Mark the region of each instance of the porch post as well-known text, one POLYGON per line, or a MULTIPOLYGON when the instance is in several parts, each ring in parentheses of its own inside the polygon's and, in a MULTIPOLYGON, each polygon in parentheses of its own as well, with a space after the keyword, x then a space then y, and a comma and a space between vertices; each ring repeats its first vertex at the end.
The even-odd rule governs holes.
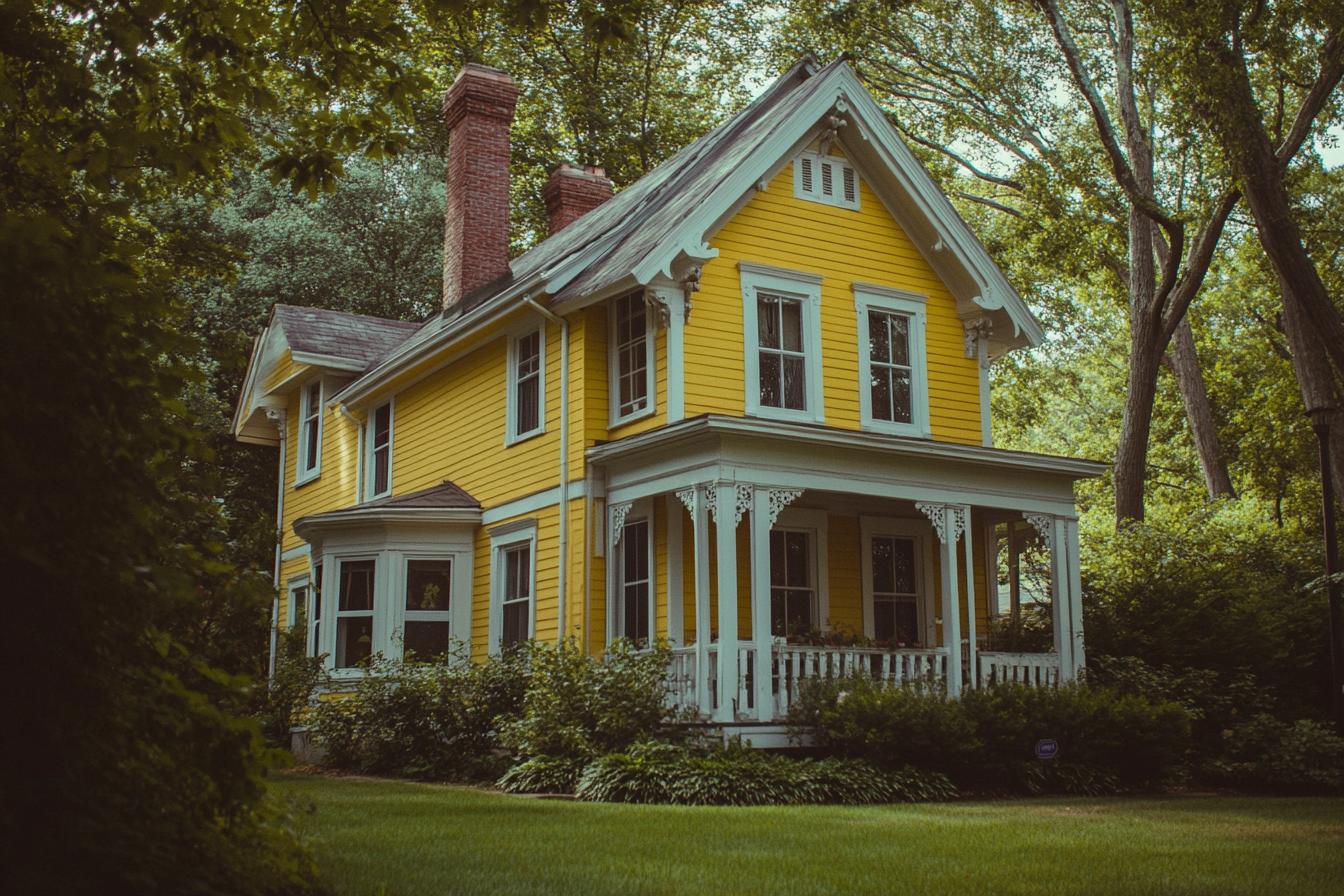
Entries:
POLYGON ((715 721, 735 722, 734 702, 739 688, 737 586, 736 552, 737 488, 734 483, 720 481, 710 488, 714 495, 714 512, 716 528, 718 604, 718 707, 714 717, 715 721))
POLYGON ((696 654, 695 671, 696 678, 695 689, 697 704, 701 714, 709 714, 713 706, 709 688, 709 657, 711 622, 710 615, 709 538, 708 516, 709 490, 700 486, 695 486, 677 493, 677 497, 686 505, 692 517, 694 558, 696 654))
POLYGON ((946 689, 949 696, 959 696, 962 685, 959 593, 957 563, 958 506, 952 505, 917 502, 916 506, 930 518, 940 543, 942 636, 943 645, 947 651, 946 689))
POLYGON ((979 685, 979 678, 977 660, 977 629, 974 574, 975 569, 971 520, 971 509, 968 505, 958 509, 962 524, 961 528, 964 539, 964 556, 967 569, 966 592, 966 604, 968 612, 967 632, 969 680, 967 686, 975 687, 979 685))
POLYGON ((1026 514, 1027 519, 1037 531, 1050 555, 1050 589, 1053 636, 1055 653, 1058 659, 1061 679, 1074 678, 1074 672, 1071 600, 1067 562, 1066 525, 1061 518, 1048 514, 1026 514))
POLYGON ((755 691, 754 698, 757 719, 764 722, 773 720, 775 707, 772 689, 773 661, 773 641, 771 629, 770 562, 770 532, 771 526, 770 493, 768 489, 756 488, 754 492, 750 516, 751 552, 752 632, 755 652, 755 691))
POLYGON ((1069 622, 1068 628, 1071 638, 1071 668, 1067 677, 1074 680, 1085 666, 1083 620, 1081 601, 1081 587, 1079 521, 1075 519, 1062 518, 1057 521, 1057 530, 1062 534, 1065 547, 1062 553, 1067 563, 1068 571, 1064 580, 1067 585, 1067 602, 1069 622))

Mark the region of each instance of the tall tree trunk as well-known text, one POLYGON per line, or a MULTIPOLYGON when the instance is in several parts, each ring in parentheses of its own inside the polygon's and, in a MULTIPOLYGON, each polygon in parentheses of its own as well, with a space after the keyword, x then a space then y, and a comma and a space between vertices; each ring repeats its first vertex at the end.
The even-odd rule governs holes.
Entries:
MULTIPOLYGON (((1117 525, 1144 519, 1144 487, 1146 475, 1146 458, 1156 391, 1156 382, 1165 346, 1159 344, 1160 334, 1152 313, 1155 290, 1155 270, 1153 244, 1153 223, 1132 206, 1129 215, 1130 265, 1129 279, 1130 297, 1130 341, 1129 376, 1121 430, 1113 472, 1117 525)), ((1142 170, 1143 152, 1141 148, 1138 169, 1142 170)))
POLYGON ((1208 494, 1211 500, 1237 497, 1221 452, 1220 442, 1200 365, 1192 332, 1187 318, 1183 318, 1174 333, 1170 352, 1165 358, 1176 379, 1183 398, 1187 417, 1208 494))
MULTIPOLYGON (((1290 348, 1294 370, 1306 408, 1330 406, 1338 407, 1333 371, 1320 339, 1297 301, 1291 297, 1281 279, 1284 311, 1283 318, 1284 332, 1290 348)), ((1332 415, 1330 430, 1332 477, 1336 495, 1344 495, 1344 415, 1337 412, 1332 415)))

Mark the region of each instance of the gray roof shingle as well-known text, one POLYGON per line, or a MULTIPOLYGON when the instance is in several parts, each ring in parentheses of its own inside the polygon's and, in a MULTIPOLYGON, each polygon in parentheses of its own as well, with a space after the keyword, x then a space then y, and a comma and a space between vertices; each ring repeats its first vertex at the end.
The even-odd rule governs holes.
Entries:
POLYGON ((273 322, 278 322, 283 329, 287 343, 292 351, 331 356, 361 364, 366 371, 388 353, 406 341, 423 325, 419 322, 406 322, 316 308, 277 304, 273 312, 273 322))

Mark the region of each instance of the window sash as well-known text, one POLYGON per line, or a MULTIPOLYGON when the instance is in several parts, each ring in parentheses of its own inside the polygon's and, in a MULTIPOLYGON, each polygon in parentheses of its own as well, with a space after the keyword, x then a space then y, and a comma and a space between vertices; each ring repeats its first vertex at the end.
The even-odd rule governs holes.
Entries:
POLYGON ((770 534, 771 633, 775 636, 787 636, 791 631, 800 628, 810 629, 815 626, 814 611, 816 592, 814 575, 813 544, 812 532, 774 529, 770 534))
POLYGON ((803 300, 758 291, 757 302, 760 396, 760 406, 803 411, 807 410, 807 360, 804 336, 804 315, 803 300))
POLYGON ((340 578, 338 589, 336 668, 357 668, 371 658, 372 652, 376 581, 376 560, 346 560, 340 562, 339 570, 340 578))
POLYGON ((540 329, 517 339, 516 343, 515 382, 515 435, 522 436, 538 430, 541 426, 540 413, 541 362, 540 329))
POLYGON ((501 647, 530 638, 530 612, 532 585, 532 549, 530 543, 504 549, 503 554, 504 574, 504 586, 501 604, 502 614, 501 647))
POLYGON ((648 374, 649 355, 647 310, 640 293, 619 297, 615 303, 615 349, 617 367, 615 404, 618 418, 623 418, 646 409, 649 403, 648 374))
POLYGON ((868 315, 871 405, 871 412, 874 419, 908 424, 913 422, 912 370, 910 338, 911 319, 905 315, 870 309, 868 315))
POLYGON ((652 580, 649 553, 649 527, 647 519, 628 522, 623 526, 621 542, 622 548, 622 604, 622 635, 637 643, 647 643, 650 637, 650 615, 649 608, 652 580))
POLYGON ((390 490, 391 403, 378 407, 373 416, 373 428, 371 441, 372 449, 372 495, 382 495, 390 490))
POLYGON ((302 406, 303 414, 301 423, 302 459, 300 473, 309 473, 318 469, 320 457, 321 400, 321 381, 305 386, 302 397, 302 406))
POLYGON ((403 655, 414 653, 417 658, 425 659, 447 653, 451 648, 451 625, 453 561, 449 559, 422 560, 408 558, 406 566, 402 639, 403 655))

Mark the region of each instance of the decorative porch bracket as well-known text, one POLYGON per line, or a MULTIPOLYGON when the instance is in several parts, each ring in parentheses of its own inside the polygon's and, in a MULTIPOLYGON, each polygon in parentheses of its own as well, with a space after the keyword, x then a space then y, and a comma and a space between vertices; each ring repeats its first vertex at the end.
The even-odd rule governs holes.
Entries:
MULTIPOLYGON (((752 506, 753 486, 736 484, 735 491, 734 517, 732 527, 734 531, 747 510, 752 506)), ((710 516, 715 525, 719 526, 719 502, 715 500, 709 503, 710 516)), ((727 483, 720 481, 708 487, 712 489, 728 485, 727 483)))
POLYGON ((267 408, 265 412, 267 419, 271 420, 275 423, 279 438, 283 440, 287 438, 287 410, 283 408, 267 408))
POLYGON ((675 494, 685 507, 692 518, 693 524, 696 517, 697 501, 698 489, 693 486, 677 492, 675 494))
POLYGON ((1024 517, 1031 523, 1038 533, 1047 551, 1053 548, 1053 533, 1055 517, 1048 514, 1038 514, 1024 513, 1024 517))
POLYGON ((623 532, 624 521, 633 506, 633 501, 624 503, 611 505, 612 519, 612 525, 611 542, 613 549, 619 545, 623 532))
POLYGON ((802 489, 769 489, 769 504, 769 528, 773 528, 782 510, 804 493, 802 489))

